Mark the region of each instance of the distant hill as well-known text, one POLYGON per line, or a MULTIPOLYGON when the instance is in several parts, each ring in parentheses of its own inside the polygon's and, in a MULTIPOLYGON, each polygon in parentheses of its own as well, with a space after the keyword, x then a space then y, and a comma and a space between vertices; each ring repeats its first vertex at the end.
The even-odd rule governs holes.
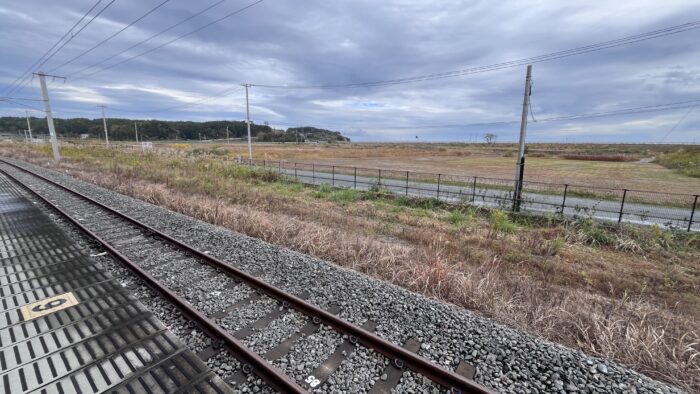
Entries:
POLYGON ((297 128, 289 128, 285 131, 281 131, 275 130, 268 133, 263 133, 258 136, 258 141, 275 142, 309 142, 313 141, 326 142, 343 142, 350 141, 349 138, 342 136, 340 132, 312 127, 299 127, 297 128))
MULTIPOLYGON (((222 139, 226 138, 226 128, 229 127, 229 137, 234 138, 242 138, 247 136, 247 130, 245 121, 210 121, 204 122, 149 120, 137 120, 140 139, 149 140, 172 140, 222 139)), ((286 131, 276 130, 269 126, 251 123, 251 135, 262 141, 275 141, 279 139, 291 142, 296 140, 296 130, 300 129, 300 135, 307 141, 350 141, 337 132, 309 127, 291 128, 286 131)), ((60 137, 78 138, 82 134, 86 134, 93 138, 103 138, 104 134, 102 119, 73 118, 69 119, 54 118, 55 126, 60 137)), ((117 118, 107 118, 110 140, 134 140, 134 120, 117 118)), ((26 127, 26 117, 0 117, 0 134, 21 134, 26 127)), ((32 117, 31 122, 33 135, 48 135, 48 129, 45 119, 32 117)))

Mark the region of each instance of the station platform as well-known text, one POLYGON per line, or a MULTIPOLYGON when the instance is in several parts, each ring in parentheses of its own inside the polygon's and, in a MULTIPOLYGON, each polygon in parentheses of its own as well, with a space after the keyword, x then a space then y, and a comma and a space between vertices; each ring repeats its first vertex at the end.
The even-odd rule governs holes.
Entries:
POLYGON ((107 273, 46 215, 24 196, 10 180, 0 173, 0 393, 97 393, 101 392, 168 393, 174 392, 228 393, 232 390, 176 337, 147 309, 107 273))

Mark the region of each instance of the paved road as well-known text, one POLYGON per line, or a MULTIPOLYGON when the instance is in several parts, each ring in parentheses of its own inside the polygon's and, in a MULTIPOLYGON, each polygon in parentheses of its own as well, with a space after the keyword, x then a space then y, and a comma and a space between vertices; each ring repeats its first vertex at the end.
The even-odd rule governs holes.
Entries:
MULTIPOLYGON (((512 205, 512 191, 489 188, 479 184, 474 191, 473 187, 441 184, 438 197, 438 187, 436 183, 403 180, 382 177, 381 182, 382 187, 398 195, 406 195, 412 197, 438 198, 443 201, 454 202, 464 201, 478 205, 510 209, 512 205)), ((656 224, 665 227, 673 226, 682 229, 687 229, 691 213, 690 209, 630 202, 625 202, 622 222, 651 225, 656 224)), ((620 201, 576 197, 569 195, 565 201, 564 216, 591 216, 592 218, 617 222, 620 214, 620 201)), ((325 184, 362 190, 367 190, 378 183, 378 177, 349 175, 319 171, 312 171, 297 169, 296 178, 303 183, 320 185, 325 184)), ((558 195, 523 192, 521 210, 525 212, 548 214, 560 212, 564 195, 558 195)), ((693 220, 692 231, 700 231, 700 212, 696 212, 693 220)), ((293 178, 295 178, 295 170, 275 167, 271 168, 293 178)))

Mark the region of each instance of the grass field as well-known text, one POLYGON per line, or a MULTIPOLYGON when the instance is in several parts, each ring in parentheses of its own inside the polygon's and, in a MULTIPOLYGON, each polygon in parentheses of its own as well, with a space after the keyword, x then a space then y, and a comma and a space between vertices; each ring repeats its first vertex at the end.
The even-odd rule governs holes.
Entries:
POLYGON ((328 187, 310 188, 280 179, 274 172, 233 165, 203 151, 194 154, 189 147, 146 153, 96 148, 64 148, 61 165, 50 164, 48 146, 38 147, 10 144, 0 146, 0 155, 17 157, 63 171, 111 189, 263 240, 334 262, 339 265, 469 309, 502 323, 587 352, 616 360, 646 374, 693 391, 700 390, 700 240, 697 234, 667 232, 655 227, 604 227, 589 220, 562 222, 524 217, 509 217, 505 212, 481 210, 467 206, 447 206, 435 201, 397 198, 379 193, 335 189, 328 187))
MULTIPOLYGON (((417 144, 336 144, 308 145, 255 144, 254 149, 254 158, 259 159, 295 161, 309 163, 364 167, 447 174, 513 179, 515 171, 515 145, 507 145, 492 147, 485 145, 417 144)), ((683 148, 675 146, 622 145, 597 147, 602 153, 610 156, 629 155, 639 158, 633 161, 568 160, 561 157, 566 154, 589 155, 595 148, 588 145, 555 146, 535 144, 528 149, 525 174, 525 181, 575 184, 601 187, 661 191, 673 193, 700 194, 700 178, 691 176, 691 171, 700 171, 700 160, 695 160, 693 169, 676 170, 651 161, 654 157, 664 157, 663 152, 670 153, 683 148)), ((222 155, 247 157, 247 146, 243 144, 222 144, 202 145, 192 144, 180 149, 188 151, 198 150, 204 152, 216 150, 222 155)))

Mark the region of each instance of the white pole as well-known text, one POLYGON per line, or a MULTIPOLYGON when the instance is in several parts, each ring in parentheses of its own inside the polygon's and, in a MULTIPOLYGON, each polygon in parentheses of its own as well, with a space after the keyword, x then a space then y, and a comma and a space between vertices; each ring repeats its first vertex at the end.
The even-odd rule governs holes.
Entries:
POLYGON ((135 134, 136 143, 138 144, 138 131, 137 124, 138 123, 134 122, 135 134))
POLYGON ((229 128, 227 125, 226 130, 227 145, 228 144, 230 144, 229 132, 229 128))
POLYGON ((106 121, 105 112, 105 106, 103 105, 98 106, 102 108, 103 122, 105 136, 106 146, 109 147, 108 132, 106 121))
POLYGON ((522 189, 521 168, 523 165, 523 160, 525 149, 526 130, 528 118, 528 111, 530 103, 532 65, 527 65, 526 80, 524 92, 523 107, 521 118, 521 122, 518 152, 516 166, 515 182, 514 209, 515 211, 519 210, 519 201, 522 189))
POLYGON ((24 134, 25 142, 28 142, 27 135, 27 130, 25 129, 23 129, 24 134))
POLYGON ((42 71, 37 74, 39 76, 42 93, 50 136, 50 140, 52 147, 53 157, 56 162, 60 161, 60 155, 58 145, 57 138, 52 115, 49 99, 48 92, 45 80, 45 75, 42 71))
POLYGON ((31 140, 33 139, 32 134, 31 126, 29 117, 28 110, 26 110, 27 122, 28 127, 29 139, 31 140))
POLYGON ((246 112, 247 116, 246 118, 247 128, 248 144, 249 160, 253 161, 252 160, 252 152, 251 133, 250 126, 249 105, 249 98, 248 89, 250 86, 250 84, 243 84, 244 87, 245 85, 246 97, 246 112))

